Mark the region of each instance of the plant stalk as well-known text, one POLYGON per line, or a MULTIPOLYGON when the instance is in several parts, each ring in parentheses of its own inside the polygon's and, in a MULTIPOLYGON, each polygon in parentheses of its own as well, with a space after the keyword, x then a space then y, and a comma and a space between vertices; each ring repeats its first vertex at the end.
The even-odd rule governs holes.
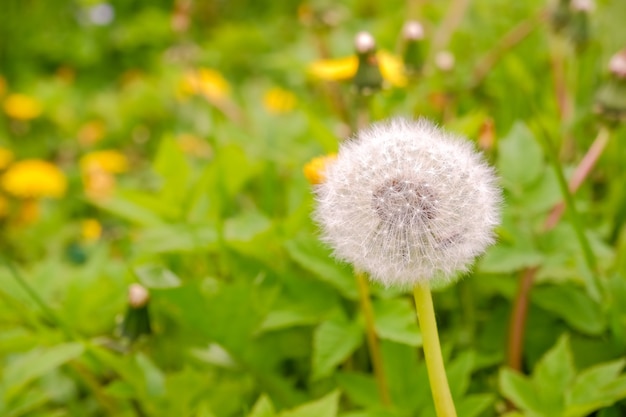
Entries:
POLYGON ((388 386, 384 371, 383 362, 378 339, 376 334, 373 309, 370 296, 369 287, 365 274, 359 271, 355 271, 355 275, 359 292, 360 304, 365 320, 367 342, 373 369, 381 401, 385 406, 391 406, 391 400, 388 386))
MULTIPOLYGON (((522 367, 522 353, 528 307, 530 300, 530 292, 534 283, 535 277, 538 271, 539 267, 529 267, 524 270, 520 277, 518 289, 514 303, 509 326, 508 347, 508 367, 520 371, 522 367)), ((568 187, 570 193, 575 193, 594 167, 609 141, 610 131, 606 126, 602 126, 595 140, 575 170, 569 182, 568 187)), ((558 224, 565 210, 565 201, 560 201, 551 210, 544 224, 544 231, 550 231, 558 224)))
POLYGON ((431 389, 436 411, 437 417, 456 417, 457 415, 449 386, 442 356, 436 321, 431 292, 429 285, 427 283, 416 285, 413 290, 418 319, 422 334, 423 342, 423 347, 431 389))

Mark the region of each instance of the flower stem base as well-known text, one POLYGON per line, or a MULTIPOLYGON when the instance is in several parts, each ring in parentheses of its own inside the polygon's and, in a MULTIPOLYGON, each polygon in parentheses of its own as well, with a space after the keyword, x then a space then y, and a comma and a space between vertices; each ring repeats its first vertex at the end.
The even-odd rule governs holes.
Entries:
POLYGON ((457 416, 447 379, 440 345, 431 292, 428 283, 419 284, 414 287, 414 297, 419 324, 422 332, 424 353, 431 389, 436 411, 437 417, 455 417, 457 416))

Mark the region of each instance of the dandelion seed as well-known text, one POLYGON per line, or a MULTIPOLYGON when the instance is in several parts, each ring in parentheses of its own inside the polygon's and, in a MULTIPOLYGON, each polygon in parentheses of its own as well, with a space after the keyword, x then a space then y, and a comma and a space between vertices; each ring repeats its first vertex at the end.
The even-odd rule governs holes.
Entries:
POLYGON ((457 271, 466 271, 476 256, 480 255, 494 240, 493 228, 499 223, 500 193, 493 170, 474 149, 471 143, 459 137, 446 133, 424 119, 417 120, 393 119, 373 126, 358 133, 356 138, 343 144, 335 161, 324 168, 325 181, 316 187, 317 207, 314 215, 321 227, 323 239, 332 247, 337 258, 351 263, 358 269, 367 271, 373 279, 387 285, 395 284, 407 286, 429 281, 435 278, 450 279, 457 271))

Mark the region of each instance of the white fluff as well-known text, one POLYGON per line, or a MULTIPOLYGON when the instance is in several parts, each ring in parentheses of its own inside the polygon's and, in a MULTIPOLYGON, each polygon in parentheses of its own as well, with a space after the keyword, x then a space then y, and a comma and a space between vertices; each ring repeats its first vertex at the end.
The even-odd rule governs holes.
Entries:
POLYGON ((333 248, 335 257, 353 264, 355 268, 368 272, 373 279, 387 285, 407 286, 437 278, 450 279, 457 271, 466 271, 476 256, 480 255, 494 240, 493 228, 499 223, 499 210, 501 195, 494 172, 466 139, 444 132, 425 119, 411 120, 398 118, 375 124, 357 134, 356 138, 343 144, 335 161, 328 164, 325 170, 325 181, 316 188, 317 205, 314 216, 321 227, 323 240, 333 248))

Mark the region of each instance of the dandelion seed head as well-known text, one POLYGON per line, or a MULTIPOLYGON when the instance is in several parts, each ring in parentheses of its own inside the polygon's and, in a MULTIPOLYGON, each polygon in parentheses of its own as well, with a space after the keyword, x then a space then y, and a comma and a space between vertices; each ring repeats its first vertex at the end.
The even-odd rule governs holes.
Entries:
POLYGON ((494 172, 467 140, 445 132, 426 120, 392 119, 372 126, 358 133, 355 138, 343 144, 335 161, 326 166, 324 174, 325 179, 316 189, 317 204, 314 216, 320 226, 323 240, 332 247, 337 258, 351 263, 358 269, 367 271, 373 279, 387 285, 407 286, 434 279, 451 279, 458 271, 466 271, 476 256, 480 255, 494 240, 493 228, 499 223, 500 192, 494 172))

